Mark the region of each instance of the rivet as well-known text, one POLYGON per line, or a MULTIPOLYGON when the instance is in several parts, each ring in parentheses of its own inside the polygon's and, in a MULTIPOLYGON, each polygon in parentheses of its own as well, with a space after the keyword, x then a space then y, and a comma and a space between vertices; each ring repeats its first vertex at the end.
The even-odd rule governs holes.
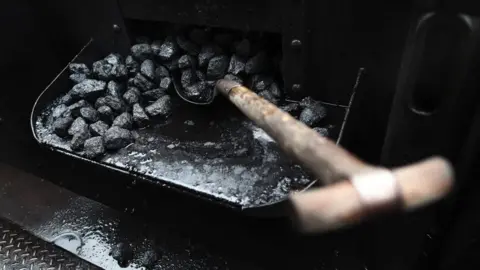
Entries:
POLYGON ((297 48, 301 46, 302 44, 302 42, 298 39, 293 39, 291 42, 291 46, 295 48, 297 48))
POLYGON ((113 24, 113 30, 116 32, 120 32, 121 31, 121 27, 119 25, 115 24, 113 24))

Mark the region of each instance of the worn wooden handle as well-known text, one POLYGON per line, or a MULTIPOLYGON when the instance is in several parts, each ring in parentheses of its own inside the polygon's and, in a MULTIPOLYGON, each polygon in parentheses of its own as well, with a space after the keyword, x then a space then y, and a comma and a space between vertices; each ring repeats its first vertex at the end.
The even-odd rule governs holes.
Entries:
POLYGON ((223 94, 245 114, 272 137, 284 151, 288 153, 313 172, 323 184, 331 184, 324 187, 301 193, 293 194, 290 199, 293 211, 293 217, 296 221, 299 229, 305 232, 321 232, 353 224, 373 215, 398 209, 411 210, 438 200, 443 197, 451 190, 454 181, 453 170, 449 162, 442 158, 435 158, 419 163, 392 171, 367 164, 355 157, 347 151, 295 119, 290 115, 246 88, 232 81, 220 80, 217 84, 217 90, 223 94))

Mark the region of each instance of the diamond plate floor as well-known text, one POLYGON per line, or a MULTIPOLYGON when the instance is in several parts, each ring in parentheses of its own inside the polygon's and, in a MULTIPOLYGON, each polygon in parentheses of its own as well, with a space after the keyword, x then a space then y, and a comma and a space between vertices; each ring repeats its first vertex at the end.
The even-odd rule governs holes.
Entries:
POLYGON ((100 269, 59 248, 36 237, 30 234, 16 226, 4 220, 0 220, 0 270, 50 270, 73 269, 89 270, 100 269))

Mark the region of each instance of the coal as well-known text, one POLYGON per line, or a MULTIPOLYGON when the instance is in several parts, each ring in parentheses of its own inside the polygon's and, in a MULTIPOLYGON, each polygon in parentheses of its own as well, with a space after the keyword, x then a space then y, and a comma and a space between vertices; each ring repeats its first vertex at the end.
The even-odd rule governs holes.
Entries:
POLYGON ((200 52, 198 56, 198 63, 200 67, 207 67, 210 61, 219 51, 219 49, 213 45, 207 45, 202 47, 200 52))
POLYGON ((143 74, 137 73, 135 77, 133 79, 133 85, 138 88, 141 92, 144 92, 153 89, 155 86, 153 82, 151 82, 142 75, 143 74))
POLYGON ((260 52, 248 60, 246 64, 245 70, 247 74, 255 74, 262 73, 268 71, 269 65, 269 63, 267 55, 265 52, 260 52))
POLYGON ((105 123, 106 122, 100 120, 94 123, 89 126, 90 133, 94 136, 103 136, 108 129, 109 129, 109 125, 105 123))
POLYGON ((99 109, 99 108, 103 106, 107 106, 111 108, 115 113, 122 113, 127 110, 125 103, 119 98, 111 96, 106 96, 104 97, 98 98, 95 104, 95 109, 96 107, 98 111, 99 109))
POLYGON ((206 80, 206 76, 202 71, 198 70, 197 69, 196 73, 195 73, 198 80, 202 81, 206 80))
POLYGON ((165 90, 161 89, 155 89, 147 91, 142 94, 143 98, 148 101, 155 101, 159 99, 161 97, 166 95, 167 93, 165 90))
POLYGON ((106 83, 102 81, 90 79, 87 79, 74 86, 70 92, 73 98, 74 98, 81 99, 79 98, 93 100, 97 98, 105 93, 106 83))
POLYGON ((286 112, 292 114, 298 113, 301 109, 301 108, 300 104, 296 103, 291 103, 280 107, 280 109, 281 109, 286 112))
POLYGON ((114 246, 113 246, 109 254, 110 255, 116 260, 120 267, 124 268, 128 266, 130 261, 133 259, 134 253, 132 248, 129 244, 120 243, 114 246))
POLYGON ((140 69, 140 73, 145 77, 153 81, 155 78, 155 65, 153 61, 149 59, 146 60, 142 62, 140 69))
POLYGON ((97 78, 101 80, 108 81, 114 79, 120 79, 127 76, 128 72, 126 65, 121 63, 121 59, 116 56, 112 54, 108 56, 107 60, 100 60, 93 63, 93 73, 97 78))
POLYGON ((131 54, 135 59, 139 61, 143 61, 152 57, 153 56, 153 52, 151 46, 147 43, 143 43, 141 44, 137 44, 131 47, 131 54))
POLYGON ((320 134, 320 135, 324 137, 328 137, 329 135, 329 130, 328 128, 324 128, 316 127, 314 128, 313 129, 313 130, 320 134))
POLYGON ((278 101, 273 95, 270 91, 266 90, 263 91, 258 94, 258 95, 262 97, 273 104, 277 104, 278 102, 278 101))
POLYGON ((184 71, 183 70, 181 77, 181 81, 180 81, 183 88, 187 88, 188 86, 192 85, 197 82, 198 78, 197 80, 196 74, 193 70, 189 69, 184 71))
POLYGON ((136 74, 139 70, 139 63, 130 55, 128 55, 125 61, 125 62, 127 69, 128 73, 131 75, 136 74))
POLYGON ((159 88, 164 91, 168 91, 168 90, 172 89, 173 83, 171 78, 170 77, 166 77, 164 78, 160 81, 159 88))
POLYGON ((90 134, 87 127, 87 129, 73 135, 72 139, 70 143, 70 146, 72 150, 81 150, 84 145, 85 141, 89 138, 90 138, 90 134))
POLYGON ((239 57, 235 55, 233 55, 230 60, 228 71, 228 73, 230 73, 237 76, 243 74, 245 71, 245 67, 246 65, 244 61, 239 57))
POLYGON ((203 28, 195 28, 191 30, 189 34, 189 38, 198 45, 204 45, 208 43, 210 39, 210 31, 207 30, 203 28))
POLYGON ((273 78, 269 76, 261 75, 253 75, 252 77, 251 75, 250 81, 248 86, 254 91, 258 93, 269 89, 270 86, 273 82, 273 78))
POLYGON ((108 106, 105 105, 100 107, 97 109, 100 118, 103 122, 110 123, 112 122, 114 117, 114 113, 112 109, 108 106))
POLYGON ((123 59, 121 55, 120 54, 112 53, 105 57, 104 59, 107 63, 112 65, 115 66, 122 64, 123 64, 123 59))
POLYGON ((198 55, 200 51, 200 47, 198 45, 187 39, 183 36, 179 35, 181 36, 177 36, 176 41, 178 45, 181 49, 187 53, 192 56, 196 56, 198 55))
POLYGON ((307 98, 303 98, 299 104, 302 108, 311 107, 309 106, 313 106, 318 102, 314 100, 310 97, 305 97, 307 98))
POLYGON ((153 117, 161 117, 165 118, 169 116, 173 110, 170 96, 166 95, 164 96, 160 98, 154 103, 145 108, 145 110, 148 114, 149 115, 153 117))
POLYGON ((71 126, 68 131, 68 134, 72 136, 76 134, 81 132, 86 129, 88 130, 88 125, 85 120, 81 117, 77 117, 73 122, 71 125, 71 126))
POLYGON ((169 61, 173 59, 173 57, 179 53, 179 49, 177 45, 174 41, 173 37, 167 37, 167 38, 160 48, 160 52, 158 53, 158 57, 163 61, 169 61))
POLYGON ((81 74, 90 75, 91 73, 91 72, 87 65, 83 63, 73 63, 69 64, 69 71, 74 74, 81 74))
POLYGON ((65 104, 61 104, 57 106, 52 110, 52 118, 55 120, 63 116, 67 112, 69 112, 68 108, 65 104))
POLYGON ((153 55, 157 55, 159 54, 161 49, 160 49, 162 44, 164 43, 160 40, 156 40, 152 42, 151 47, 153 54, 153 55))
POLYGON ((100 118, 98 112, 94 108, 90 107, 84 107, 80 109, 80 116, 85 120, 90 123, 92 123, 97 122, 100 118))
POLYGON ((76 84, 80 83, 88 78, 87 75, 83 74, 79 74, 81 73, 77 74, 71 74, 69 77, 70 80, 76 84))
POLYGON ((133 137, 130 131, 116 126, 112 126, 111 128, 106 131, 103 137, 104 145, 107 150, 117 150, 127 146, 128 145, 134 141, 133 137))
POLYGON ((140 92, 137 88, 133 87, 132 87, 128 89, 123 96, 123 98, 127 103, 128 104, 132 105, 139 102, 140 98, 140 92))
POLYGON ((132 129, 133 121, 132 115, 126 112, 124 113, 123 113, 114 119, 112 126, 115 126, 126 129, 132 129))
POLYGON ((139 264, 145 268, 146 269, 153 269, 153 268, 158 260, 158 257, 155 251, 151 250, 146 250, 148 251, 143 252, 140 257, 139 260, 139 264))
POLYGON ((227 56, 221 55, 223 56, 217 56, 212 58, 209 62, 206 75, 207 75, 207 78, 212 79, 220 79, 224 77, 228 68, 229 64, 229 59, 227 56))
POLYGON ((213 88, 209 88, 206 82, 204 81, 200 81, 184 89, 183 90, 183 96, 189 100, 193 102, 206 102, 211 101, 213 94, 213 88))
POLYGON ((283 92, 282 91, 276 82, 274 82, 270 85, 269 90, 275 98, 279 99, 283 96, 283 92))
POLYGON ((323 119, 326 117, 326 108, 319 103, 317 102, 312 105, 307 107, 302 111, 300 115, 299 120, 309 126, 312 126, 318 123, 323 119))
POLYGON ((158 84, 162 78, 169 77, 170 75, 168 69, 165 67, 160 65, 160 66, 157 67, 155 71, 155 80, 158 84))
POLYGON ((52 125, 53 131, 55 134, 61 137, 65 137, 68 135, 68 131, 70 127, 74 120, 70 114, 65 114, 67 115, 63 115, 55 120, 52 125))
POLYGON ((246 58, 250 57, 251 51, 251 45, 249 40, 247 39, 243 39, 242 41, 238 43, 235 47, 235 53, 240 56, 244 58, 246 58))
POLYGON ((81 100, 67 107, 69 111, 73 117, 77 117, 80 116, 80 110, 85 107, 90 107, 91 105, 87 102, 85 100, 81 100))
POLYGON ((97 136, 86 140, 84 144, 84 153, 85 157, 92 159, 102 155, 105 153, 105 149, 102 137, 101 136, 97 136))
POLYGON ((141 106, 141 105, 137 103, 133 105, 132 115, 133 113, 133 120, 139 127, 143 127, 147 125, 149 121, 149 118, 145 111, 141 106))
POLYGON ((123 92, 124 87, 123 86, 122 84, 115 81, 110 81, 107 85, 107 87, 106 94, 112 96, 117 97, 121 97, 123 92))
POLYGON ((196 58, 193 57, 189 55, 184 55, 180 57, 178 61, 178 66, 180 69, 184 69, 194 67, 198 64, 195 62, 197 62, 196 58))
POLYGON ((243 79, 235 75, 231 74, 226 74, 228 75, 225 75, 224 79, 230 80, 236 82, 240 84, 243 84, 244 83, 243 79))
POLYGON ((75 98, 72 97, 71 93, 67 93, 67 94, 61 97, 59 101, 59 102, 68 106, 69 105, 73 104, 75 102, 75 98))

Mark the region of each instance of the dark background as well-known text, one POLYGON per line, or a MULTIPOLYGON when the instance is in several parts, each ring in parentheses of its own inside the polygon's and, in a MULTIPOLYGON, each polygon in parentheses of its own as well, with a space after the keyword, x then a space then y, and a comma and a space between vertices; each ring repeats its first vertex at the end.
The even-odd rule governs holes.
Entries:
MULTIPOLYGON (((355 269, 362 269, 367 264, 369 269, 436 269, 441 262, 447 261, 452 270, 467 262, 470 269, 476 269, 471 263, 476 240, 476 210, 478 206, 474 188, 464 192, 455 207, 445 203, 411 214, 385 218, 357 228, 318 238, 305 239, 287 235, 285 228, 277 222, 252 220, 206 204, 194 203, 183 197, 165 193, 161 202, 154 198, 159 194, 138 186, 134 188, 126 186, 128 179, 113 179, 106 175, 96 175, 95 179, 106 179, 114 185, 98 186, 92 191, 95 180, 79 166, 40 149, 33 140, 29 124, 30 111, 37 96, 63 67, 92 36, 105 42, 105 52, 111 45, 112 34, 111 27, 115 23, 124 27, 116 1, 6 1, 0 10, 0 28, 3 34, 3 41, 0 46, 1 57, 0 124, 0 160, 68 187, 120 209, 127 204, 142 204, 138 202, 124 202, 130 198, 145 197, 147 202, 138 215, 146 214, 155 221, 159 217, 151 212, 156 208, 165 208, 159 203, 182 201, 185 207, 170 206, 168 218, 179 223, 178 230, 197 238, 216 250, 226 250, 227 255, 266 268, 288 267, 294 269, 355 269), (189 217, 176 217, 175 212, 187 211, 189 217), (251 247, 252 241, 259 241, 256 249, 251 247), (249 252, 242 252, 244 246, 251 248, 249 252), (111 196, 100 196, 103 192, 108 192, 111 196), (210 223, 218 223, 214 226, 204 225, 210 223)), ((370 162, 379 163, 402 56, 407 40, 407 33, 420 11, 427 9, 430 4, 410 1, 338 1, 309 1, 306 19, 309 30, 309 47, 308 76, 320 78, 315 91, 327 91, 330 101, 344 102, 352 86, 359 67, 365 67, 367 71, 361 93, 358 94, 349 124, 349 135, 344 144, 353 152, 370 162)), ((472 177, 466 173, 463 177, 472 177)))

